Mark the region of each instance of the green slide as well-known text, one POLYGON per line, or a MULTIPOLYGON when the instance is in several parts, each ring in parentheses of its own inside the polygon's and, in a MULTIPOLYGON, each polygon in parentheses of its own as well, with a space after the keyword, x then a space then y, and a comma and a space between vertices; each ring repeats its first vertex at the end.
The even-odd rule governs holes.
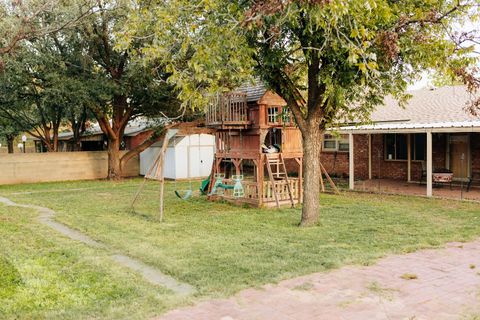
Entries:
POLYGON ((209 177, 207 178, 201 182, 200 190, 203 195, 205 195, 207 194, 211 176, 207 176, 209 177))

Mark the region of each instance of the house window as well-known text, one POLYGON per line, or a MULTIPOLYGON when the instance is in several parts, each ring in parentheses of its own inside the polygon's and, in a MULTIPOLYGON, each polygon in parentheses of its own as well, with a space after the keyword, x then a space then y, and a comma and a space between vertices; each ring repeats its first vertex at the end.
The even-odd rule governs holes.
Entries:
POLYGON ((268 107, 267 110, 267 119, 269 123, 276 123, 278 115, 279 107, 268 107))
MULTIPOLYGON (((408 160, 408 134, 385 134, 385 160, 408 160)), ((411 154, 412 160, 421 161, 425 160, 426 146, 426 134, 411 134, 411 154)))
POLYGON ((412 136, 412 158, 413 160, 422 161, 426 160, 426 134, 415 134, 413 135, 412 136))
POLYGON ((333 151, 348 152, 349 150, 349 145, 348 136, 344 135, 338 137, 333 135, 327 134, 324 135, 323 146, 323 150, 326 151, 333 151))

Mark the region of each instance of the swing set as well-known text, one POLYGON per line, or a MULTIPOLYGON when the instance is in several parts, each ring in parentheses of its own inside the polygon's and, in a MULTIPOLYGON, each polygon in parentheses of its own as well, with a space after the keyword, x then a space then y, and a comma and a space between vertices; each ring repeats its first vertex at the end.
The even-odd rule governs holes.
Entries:
MULTIPOLYGON (((147 180, 152 179, 160 181, 160 213, 159 220, 163 221, 164 205, 164 193, 165 181, 164 174, 165 156, 170 139, 175 138, 179 130, 180 129, 168 129, 164 137, 162 146, 159 153, 148 170, 130 205, 130 210, 134 212, 134 206, 146 184, 147 180)), ((188 175, 189 179, 189 188, 183 190, 177 188, 177 180, 175 183, 174 194, 181 200, 186 201, 192 198, 194 194, 194 191, 192 187, 192 181, 189 173, 188 175)), ((206 194, 210 179, 210 177, 202 181, 202 184, 199 190, 201 194, 206 194)), ((176 146, 176 140, 174 140, 174 146, 176 146)))

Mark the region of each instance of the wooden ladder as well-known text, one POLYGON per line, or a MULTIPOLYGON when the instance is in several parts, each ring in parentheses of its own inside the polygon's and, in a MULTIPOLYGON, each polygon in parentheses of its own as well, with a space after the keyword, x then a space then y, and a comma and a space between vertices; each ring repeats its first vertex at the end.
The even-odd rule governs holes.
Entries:
POLYGON ((291 188, 285 164, 283 157, 281 153, 276 153, 274 154, 265 154, 265 160, 274 195, 277 207, 278 208, 280 207, 279 198, 275 184, 275 180, 284 180, 286 183, 290 201, 293 208, 295 205, 291 188), (276 166, 275 172, 272 171, 272 165, 276 166))

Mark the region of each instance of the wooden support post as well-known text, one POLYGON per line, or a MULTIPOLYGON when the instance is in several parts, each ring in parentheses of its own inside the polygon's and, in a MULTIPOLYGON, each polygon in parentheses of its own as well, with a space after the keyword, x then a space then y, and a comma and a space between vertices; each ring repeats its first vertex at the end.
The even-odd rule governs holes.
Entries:
POLYGON ((294 208, 295 206, 294 198, 293 197, 292 190, 289 179, 288 178, 288 173, 282 153, 279 153, 279 160, 280 160, 284 176, 285 181, 287 186, 288 194, 289 192, 289 198, 291 203, 291 207, 294 208))
POLYGON ((240 165, 242 161, 242 159, 232 159, 232 163, 233 163, 235 167, 236 175, 240 175, 241 171, 240 169, 240 165))
POLYGON ((372 180, 372 135, 370 134, 368 134, 368 174, 369 180, 372 180))
POLYGON ((325 187, 323 177, 323 173, 321 170, 320 177, 321 191, 324 192, 325 192, 325 187))
POLYGON ((340 194, 340 192, 333 181, 328 173, 324 167, 322 163, 320 163, 321 171, 322 172, 324 173, 331 186, 335 193, 340 194))
POLYGON ((259 206, 261 206, 263 202, 263 160, 261 155, 259 159, 254 159, 253 161, 255 165, 256 171, 256 175, 257 193, 259 206))
POLYGON ((210 196, 209 196, 212 190, 213 186, 215 182, 215 175, 217 172, 217 167, 216 162, 217 164, 217 158, 215 154, 211 170, 210 177, 210 181, 208 186, 207 193, 208 199, 210 199, 210 196))
POLYGON ((145 175, 143 180, 134 197, 131 203, 130 208, 131 211, 134 211, 134 205, 140 194, 143 190, 146 183, 147 179, 152 178, 152 174, 154 169, 157 168, 160 161, 160 155, 158 155, 156 159, 145 175))
POLYGON ((349 188, 350 190, 354 190, 354 143, 353 134, 351 133, 349 133, 349 188))
POLYGON ((412 143, 411 138, 412 140, 412 136, 409 132, 409 134, 407 134, 407 149, 408 147, 407 154, 407 181, 410 182, 411 182, 411 168, 412 158, 411 149, 412 143))
POLYGON ((303 203, 303 158, 295 158, 296 161, 299 166, 299 174, 298 172, 299 180, 299 203, 303 203))
POLYGON ((159 196, 160 204, 160 214, 159 219, 161 223, 163 221, 164 211, 164 166, 165 154, 168 147, 168 145, 170 138, 168 131, 165 135, 160 153, 160 160, 158 164, 159 170, 160 188, 160 198, 159 196))
POLYGON ((426 154, 427 160, 427 192, 426 190, 427 197, 432 197, 433 195, 433 162, 432 141, 432 133, 433 132, 429 131, 426 133, 427 141, 427 150, 426 154))

